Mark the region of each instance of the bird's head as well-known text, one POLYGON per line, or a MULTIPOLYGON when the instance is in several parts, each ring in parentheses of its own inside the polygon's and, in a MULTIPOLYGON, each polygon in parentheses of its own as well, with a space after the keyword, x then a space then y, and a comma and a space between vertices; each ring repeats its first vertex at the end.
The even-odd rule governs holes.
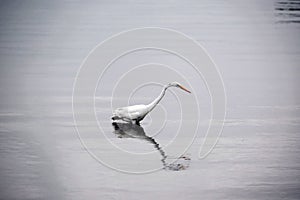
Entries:
POLYGON ((171 82, 173 83, 169 83, 168 86, 169 87, 177 87, 189 93, 191 93, 189 90, 177 82, 171 82))

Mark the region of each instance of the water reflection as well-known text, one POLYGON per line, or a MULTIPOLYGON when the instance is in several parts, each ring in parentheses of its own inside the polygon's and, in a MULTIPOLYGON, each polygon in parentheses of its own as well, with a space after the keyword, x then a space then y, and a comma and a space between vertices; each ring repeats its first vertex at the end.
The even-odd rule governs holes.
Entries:
POLYGON ((159 152, 162 157, 161 161, 164 169, 176 171, 180 170, 184 170, 188 168, 191 159, 187 156, 181 156, 177 158, 170 158, 172 157, 166 155, 165 151, 161 148, 160 144, 153 138, 147 135, 144 130, 142 126, 131 123, 121 123, 113 122, 112 125, 114 128, 114 132, 118 137, 119 138, 133 138, 137 139, 144 140, 154 145, 155 149, 159 152), (174 161, 167 162, 167 160, 172 160, 174 161))
POLYGON ((276 2, 275 6, 276 14, 279 18, 279 22, 282 23, 300 23, 300 1, 298 0, 281 0, 277 2, 276 2))

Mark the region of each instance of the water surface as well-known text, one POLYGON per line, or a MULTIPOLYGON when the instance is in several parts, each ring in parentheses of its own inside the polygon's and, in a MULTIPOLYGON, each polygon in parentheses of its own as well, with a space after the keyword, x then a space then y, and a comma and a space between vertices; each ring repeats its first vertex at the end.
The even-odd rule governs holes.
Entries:
MULTIPOLYGON (((300 47, 299 1, 285 0, 275 1, 191 1, 187 2, 177 1, 152 2, 96 1, 83 2, 75 1, 28 1, 0 1, 0 61, 1 65, 0 78, 0 166, 1 180, 0 189, 1 199, 152 199, 156 198, 175 199, 299 199, 300 164, 299 155, 300 102, 298 89, 300 47), (203 132, 199 132, 199 137, 186 153, 190 159, 185 170, 164 170, 144 175, 131 175, 117 172, 96 162, 83 148, 74 129, 71 100, 73 82, 78 68, 91 49, 111 35, 132 28, 150 26, 170 28, 183 32, 202 44, 218 66, 223 77, 228 99, 227 116, 222 137, 215 149, 206 159, 199 160, 197 156, 203 132)), ((129 138, 119 138, 108 117, 99 118, 105 123, 105 133, 110 139, 128 150, 133 149, 143 152, 156 151, 152 159, 139 163, 119 157, 114 158, 126 167, 147 164, 163 167, 168 160, 163 161, 164 155, 171 159, 177 149, 169 151, 156 147, 166 145, 174 134, 172 128, 177 125, 179 111, 175 109, 169 120, 169 128, 165 128, 161 134, 155 135, 161 120, 154 118, 146 118, 142 125, 144 132, 143 139, 129 138)), ((149 96, 133 99, 132 102, 149 102, 161 89, 157 87, 149 87, 149 96)), ((99 101, 97 106, 100 116, 110 116, 111 110, 99 101)), ((111 153, 112 146, 100 149, 108 155, 111 153)), ((163 103, 167 106, 172 96, 169 92, 163 103)), ((110 90, 98 95, 104 98, 110 97, 110 90)), ((206 113, 207 104, 205 97, 201 105, 206 113)), ((162 109, 158 108, 155 112, 159 115, 162 109)), ((122 64, 133 62, 130 58, 122 64)), ((141 90, 137 96, 146 94, 141 90)), ((183 101, 187 101, 185 96, 180 96, 183 101)), ((188 124, 193 119, 185 119, 188 124)), ((173 93, 180 95, 178 90, 173 93)))

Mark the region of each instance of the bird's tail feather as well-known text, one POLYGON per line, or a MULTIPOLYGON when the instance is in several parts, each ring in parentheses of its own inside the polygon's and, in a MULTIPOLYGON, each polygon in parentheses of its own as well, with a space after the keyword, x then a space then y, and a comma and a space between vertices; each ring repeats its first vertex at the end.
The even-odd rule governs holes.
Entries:
POLYGON ((118 116, 114 115, 110 118, 113 120, 115 120, 122 119, 118 116))

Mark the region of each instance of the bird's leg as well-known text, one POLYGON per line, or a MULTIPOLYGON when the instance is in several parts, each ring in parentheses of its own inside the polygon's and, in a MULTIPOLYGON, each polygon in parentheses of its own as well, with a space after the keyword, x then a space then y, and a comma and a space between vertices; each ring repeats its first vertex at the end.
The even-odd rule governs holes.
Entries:
POLYGON ((121 118, 121 120, 128 123, 132 123, 133 122, 129 119, 125 118, 121 118))
POLYGON ((140 126, 140 121, 136 120, 135 121, 136 125, 140 126))

